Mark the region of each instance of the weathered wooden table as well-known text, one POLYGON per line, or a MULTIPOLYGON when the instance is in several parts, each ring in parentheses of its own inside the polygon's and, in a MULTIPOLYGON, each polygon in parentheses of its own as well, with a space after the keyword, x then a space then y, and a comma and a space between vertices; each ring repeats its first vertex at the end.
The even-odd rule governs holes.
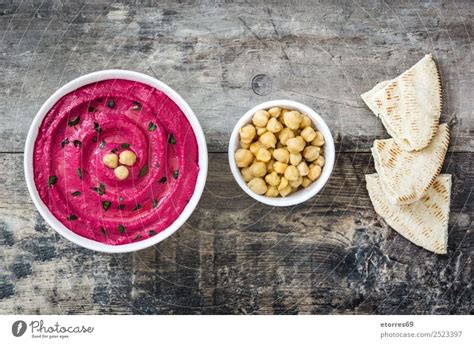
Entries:
POLYGON ((472 312, 472 256, 474 247, 472 193, 474 178, 473 56, 472 51, 474 3, 470 0, 442 1, 336 1, 306 2, 268 1, 260 5, 250 2, 230 3, 205 1, 180 3, 130 0, 120 4, 107 1, 30 1, 4 0, 0 2, 0 117, 0 313, 76 314, 89 313, 301 313, 464 314, 472 312), (210 164, 206 189, 198 207, 186 225, 174 235, 157 246, 134 254, 111 255, 92 252, 69 243, 46 225, 36 211, 27 192, 23 172, 23 145, 33 116, 47 97, 63 83, 88 72, 110 68, 130 69, 153 75, 173 87, 187 100, 200 119, 208 141, 210 164), (364 174, 374 172, 369 148, 375 138, 389 137, 378 120, 358 96, 380 81, 397 75, 430 51, 437 58, 443 79, 445 104, 441 121, 450 123, 452 138, 443 171, 453 174, 452 202, 449 229, 449 253, 442 257, 414 246, 390 229, 374 212, 365 189, 364 174), (239 117, 253 105, 276 98, 287 98, 305 103, 318 111, 329 124, 337 143, 337 163, 330 182, 317 197, 297 207, 274 208, 258 204, 243 193, 234 181, 227 163, 226 147, 230 132, 239 117))

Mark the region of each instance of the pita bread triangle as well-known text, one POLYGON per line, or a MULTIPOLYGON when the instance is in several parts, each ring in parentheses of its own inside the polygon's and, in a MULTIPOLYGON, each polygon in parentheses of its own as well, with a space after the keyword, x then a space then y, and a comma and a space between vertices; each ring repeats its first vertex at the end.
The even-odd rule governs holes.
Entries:
POLYGON ((438 177, 422 199, 414 203, 407 205, 395 205, 388 202, 383 191, 379 176, 376 174, 366 175, 366 184, 368 192, 376 213, 382 217, 393 229, 413 243, 437 254, 447 254, 448 228, 448 224, 450 204, 451 175, 443 174, 438 177))
POLYGON ((377 117, 381 119, 387 131, 397 142, 401 149, 406 151, 421 150, 429 144, 437 130, 442 104, 442 98, 440 77, 435 63, 430 53, 409 69, 393 80, 382 81, 371 90, 360 96, 377 117))
POLYGON ((375 140, 372 148, 372 152, 375 168, 380 177, 382 187, 388 201, 394 204, 409 204, 421 199, 436 179, 441 170, 447 150, 449 142, 449 130, 447 124, 442 124, 429 146, 420 151, 409 152, 402 150, 394 139, 375 140))

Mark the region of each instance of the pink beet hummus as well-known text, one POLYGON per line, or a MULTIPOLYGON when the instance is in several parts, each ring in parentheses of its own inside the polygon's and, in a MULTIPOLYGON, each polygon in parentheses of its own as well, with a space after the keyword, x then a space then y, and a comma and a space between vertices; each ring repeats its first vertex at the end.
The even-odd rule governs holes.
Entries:
POLYGON ((42 200, 56 218, 73 232, 86 238, 111 245, 121 245, 146 239, 165 229, 177 219, 193 194, 199 169, 197 142, 192 128, 183 112, 168 96, 153 87, 137 82, 119 79, 114 79, 84 86, 64 96, 51 108, 40 126, 34 149, 34 180, 42 200), (120 181, 114 174, 114 170, 105 166, 102 159, 105 154, 113 153, 118 155, 125 149, 133 152, 137 158, 126 179, 120 181))

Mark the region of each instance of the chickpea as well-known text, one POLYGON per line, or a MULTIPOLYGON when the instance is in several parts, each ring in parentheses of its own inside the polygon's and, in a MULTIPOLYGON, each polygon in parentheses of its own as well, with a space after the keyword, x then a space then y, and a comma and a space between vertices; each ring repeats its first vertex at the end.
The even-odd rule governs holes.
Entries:
POLYGON ((250 145, 250 143, 245 143, 247 142, 240 141, 240 147, 245 149, 249 149, 250 145))
POLYGON ((250 166, 251 172, 254 177, 261 177, 265 176, 266 172, 266 165, 264 162, 260 162, 258 161, 256 162, 255 162, 250 166))
POLYGON ((274 170, 273 166, 275 162, 272 158, 271 160, 267 162, 266 167, 267 165, 267 172, 270 173, 274 171, 274 170))
POLYGON ((313 181, 317 179, 318 179, 321 174, 321 167, 318 165, 311 165, 309 172, 307 176, 313 181))
POLYGON ((247 125, 246 125, 239 130, 240 137, 242 142, 249 143, 251 143, 255 137, 256 135, 256 129, 253 125, 249 124, 247 125))
POLYGON ((315 160, 319 157, 320 153, 320 148, 318 147, 313 146, 309 146, 305 148, 303 152, 303 156, 306 160, 311 162, 315 160))
POLYGON ((273 156, 276 160, 285 163, 286 165, 289 161, 290 154, 287 149, 283 148, 278 148, 273 151, 273 156))
POLYGON ((307 176, 309 172, 309 168, 307 164, 304 161, 299 164, 298 164, 297 168, 300 175, 301 176, 307 176))
POLYGON ((117 154, 109 153, 111 154, 106 154, 104 155, 102 160, 105 166, 106 166, 112 169, 116 168, 118 165, 118 158, 117 154))
POLYGON ((279 107, 273 107, 268 110, 268 114, 269 112, 272 118, 273 117, 278 118, 280 116, 282 109, 279 107))
POLYGON ((302 160, 302 155, 299 153, 295 154, 290 154, 290 163, 295 166, 299 165, 299 164, 302 160))
POLYGON ((278 190, 279 190, 283 189, 289 185, 289 183, 287 179, 285 177, 281 177, 280 182, 278 186, 278 190))
POLYGON ((257 194, 261 195, 267 192, 267 186, 265 182, 262 178, 254 178, 247 184, 252 191, 257 194))
POLYGON ((320 147, 324 145, 325 142, 324 137, 320 131, 316 131, 316 137, 312 140, 311 144, 314 146, 320 147))
POLYGON ((274 186, 270 186, 269 188, 268 186, 267 193, 266 191, 265 196, 270 197, 276 197, 280 194, 279 193, 276 187, 274 186))
POLYGON ((284 176, 289 182, 297 180, 299 176, 299 173, 296 167, 292 165, 291 165, 287 167, 284 173, 284 176))
POLYGON ((234 155, 236 162, 237 166, 240 167, 245 167, 249 166, 252 162, 254 157, 252 153, 247 149, 245 149, 241 148, 236 151, 234 155))
POLYGON ((266 128, 269 131, 275 133, 279 132, 283 129, 283 125, 275 118, 271 118, 268 122, 266 128))
POLYGON ((114 169, 114 173, 117 179, 121 180, 125 180, 129 175, 129 171, 128 168, 122 165, 120 166, 119 166, 114 169))
POLYGON ((311 179, 307 177, 303 177, 303 179, 301 185, 305 188, 307 188, 312 182, 312 180, 311 179))
POLYGON ((264 149, 266 148, 261 148, 257 153, 256 158, 258 161, 267 162, 271 160, 271 156, 272 156, 268 149, 264 149))
POLYGON ((298 129, 302 120, 302 115, 297 111, 289 111, 284 114, 284 122, 287 127, 291 129, 298 129))
POLYGON ((295 154, 301 152, 305 147, 305 143, 303 139, 299 137, 295 137, 295 138, 288 139, 287 144, 287 148, 289 152, 295 154))
POLYGON ((269 185, 274 186, 278 186, 280 183, 280 178, 278 174, 275 171, 265 176, 265 180, 269 185))
POLYGON ((119 162, 124 165, 131 166, 132 166, 135 164, 136 160, 137 157, 136 157, 135 153, 129 150, 124 150, 126 151, 122 151, 119 156, 119 162))
POLYGON ((306 142, 310 142, 314 140, 316 137, 317 136, 315 131, 313 128, 309 127, 305 127, 301 132, 301 136, 306 142))
POLYGON ((255 126, 261 127, 265 127, 267 123, 270 116, 270 115, 267 111, 263 110, 257 110, 253 116, 252 121, 255 126))
POLYGON ((265 127, 257 127, 257 135, 260 136, 267 132, 267 128, 265 127))
POLYGON ((323 167, 325 163, 325 159, 324 156, 320 155, 316 160, 317 161, 313 162, 321 167, 323 167))
POLYGON ((280 174, 282 174, 284 173, 288 166, 286 163, 281 162, 277 161, 278 162, 275 162, 273 166, 274 170, 275 171, 280 174))
POLYGON ((310 118, 308 116, 304 115, 302 115, 302 120, 300 124, 300 129, 303 129, 307 127, 311 127, 312 126, 312 122, 310 118))
POLYGON ((292 189, 290 185, 286 186, 286 187, 281 189, 280 191, 279 189, 279 192, 282 197, 286 197, 287 196, 291 193, 292 189))
POLYGON ((280 141, 283 145, 287 145, 288 138, 289 139, 294 138, 295 136, 292 130, 288 128, 284 128, 280 131, 279 135, 279 139, 280 141))
POLYGON ((282 113, 278 118, 277 118, 280 123, 284 126, 285 126, 284 117, 282 114, 283 114, 283 110, 282 113))
POLYGON ((273 149, 276 145, 276 141, 277 141, 276 137, 273 133, 269 132, 265 132, 259 139, 260 141, 265 148, 270 148, 271 146, 273 149))
POLYGON ((297 188, 302 184, 303 178, 304 177, 300 176, 294 181, 290 181, 289 184, 292 188, 297 188))
POLYGON ((255 141, 257 142, 253 142, 250 146, 249 149, 253 155, 256 155, 258 153, 259 149, 263 147, 263 146, 260 141, 255 141))
POLYGON ((241 174, 245 182, 249 182, 250 180, 254 178, 254 177, 251 171, 250 167, 246 167, 241 169, 241 174))

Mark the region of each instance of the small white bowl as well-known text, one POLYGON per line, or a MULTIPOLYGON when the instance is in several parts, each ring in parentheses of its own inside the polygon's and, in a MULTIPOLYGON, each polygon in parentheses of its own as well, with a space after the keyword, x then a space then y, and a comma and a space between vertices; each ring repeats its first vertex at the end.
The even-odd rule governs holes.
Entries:
POLYGON ((60 88, 44 103, 36 115, 30 127, 25 144, 24 164, 26 183, 33 202, 41 215, 50 226, 65 238, 80 246, 97 251, 109 253, 121 253, 137 251, 159 243, 178 230, 192 214, 203 192, 207 175, 208 163, 207 145, 203 131, 195 114, 181 96, 171 88, 159 80, 141 73, 124 70, 104 70, 85 75, 71 81, 60 88), (34 181, 33 158, 34 144, 38 134, 39 128, 44 118, 54 104, 67 94, 85 85, 108 79, 123 79, 140 82, 151 86, 163 92, 175 102, 185 115, 192 127, 198 144, 199 164, 199 170, 193 195, 181 214, 170 226, 152 237, 133 243, 121 245, 109 245, 85 238, 76 234, 61 223, 50 211, 40 198, 34 181))
POLYGON ((321 190, 328 180, 333 170, 335 158, 335 150, 333 138, 328 127, 322 118, 314 111, 306 105, 294 101, 286 100, 273 100, 258 105, 248 111, 237 123, 232 132, 228 148, 228 156, 230 168, 235 179, 239 185, 249 196, 262 203, 273 206, 289 206, 302 203, 314 196, 321 190), (315 126, 323 135, 325 140, 324 149, 325 165, 323 166, 321 176, 308 187, 299 190, 285 197, 270 197, 259 195, 251 191, 242 177, 239 169, 236 164, 234 156, 235 151, 239 148, 239 129, 251 122, 251 118, 256 111, 273 107, 279 107, 298 111, 308 116, 312 121, 315 126))

